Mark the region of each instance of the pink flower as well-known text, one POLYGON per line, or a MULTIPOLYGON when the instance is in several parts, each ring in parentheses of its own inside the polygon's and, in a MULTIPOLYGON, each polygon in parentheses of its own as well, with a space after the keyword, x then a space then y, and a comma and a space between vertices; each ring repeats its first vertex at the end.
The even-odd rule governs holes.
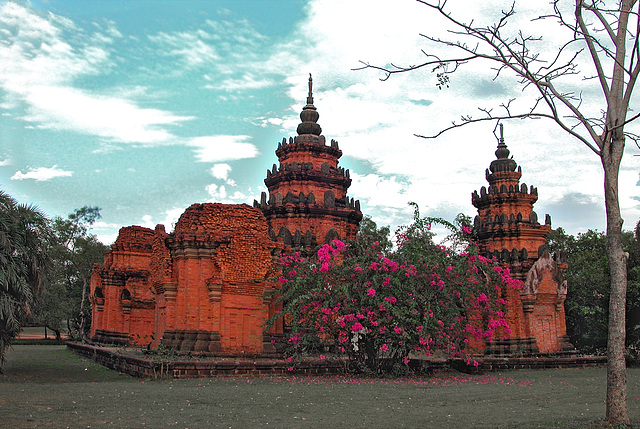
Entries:
POLYGON ((384 298, 384 300, 392 304, 398 301, 397 300, 395 297, 391 296, 392 297, 388 297, 384 298))
POLYGON ((469 234, 471 233, 471 228, 467 227, 468 226, 464 226, 461 228, 464 233, 469 234))
POLYGON ((339 240, 332 240, 332 244, 336 247, 336 250, 341 251, 346 247, 345 243, 339 240))
POLYGON ((380 350, 385 351, 389 350, 388 349, 388 345, 387 344, 383 344, 380 348, 380 350))
POLYGON ((363 330, 364 327, 363 326, 360 322, 356 322, 352 325, 351 330, 351 331, 355 332, 359 332, 359 331, 363 330))
POLYGON ((394 327, 394 332, 400 334, 402 331, 402 329, 398 327, 394 327))
POLYGON ((367 294, 372 297, 374 297, 376 293, 375 289, 371 288, 370 287, 367 291, 367 294))
POLYGON ((320 359, 324 360, 326 358, 325 355, 320 355, 320 359))
POLYGON ((328 272, 329 270, 329 266, 328 262, 322 262, 320 270, 322 272, 328 272))

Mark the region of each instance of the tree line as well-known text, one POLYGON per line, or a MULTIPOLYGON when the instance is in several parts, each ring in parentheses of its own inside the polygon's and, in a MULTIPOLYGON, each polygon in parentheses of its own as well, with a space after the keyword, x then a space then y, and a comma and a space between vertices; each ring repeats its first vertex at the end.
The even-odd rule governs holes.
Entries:
POLYGON ((59 340, 65 327, 71 338, 82 339, 90 326, 91 309, 88 303, 89 283, 94 263, 101 263, 108 248, 89 232, 90 227, 100 216, 100 208, 86 206, 76 210, 65 218, 58 216, 50 219, 35 205, 22 204, 0 189, 0 371, 7 347, 25 325, 44 326, 53 331, 59 340))
MULTIPOLYGON (((561 251, 567 255, 568 267, 565 275, 568 285, 568 290, 565 306, 567 330, 571 342, 580 352, 592 354, 604 354, 607 347, 607 334, 609 313, 610 285, 610 270, 606 254, 606 236, 604 232, 589 230, 575 236, 568 234, 560 227, 548 234, 547 243, 552 252, 561 251)), ((640 221, 634 231, 622 231, 623 250, 629 255, 627 261, 627 272, 628 286, 627 291, 626 328, 627 332, 626 347, 627 362, 636 365, 640 363, 638 351, 640 346, 640 221)))

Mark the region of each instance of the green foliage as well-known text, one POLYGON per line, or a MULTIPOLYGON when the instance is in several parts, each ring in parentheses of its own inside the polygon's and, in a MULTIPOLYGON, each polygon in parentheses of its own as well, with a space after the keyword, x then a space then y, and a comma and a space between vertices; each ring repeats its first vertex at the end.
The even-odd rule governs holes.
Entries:
POLYGON ((75 338, 81 338, 89 327, 87 320, 90 320, 90 308, 86 303, 90 278, 94 263, 101 263, 108 248, 93 235, 89 233, 89 228, 100 216, 100 209, 96 207, 89 207, 85 206, 71 214, 67 218, 57 217, 50 222, 53 235, 49 250, 51 265, 48 286, 39 297, 31 323, 47 326, 59 335, 63 321, 68 321, 69 335, 75 338))
POLYGON ((30 314, 34 300, 45 279, 46 261, 46 244, 50 240, 50 235, 46 217, 34 206, 21 205, 6 193, 0 191, 0 366, 4 360, 4 354, 10 342, 19 332, 26 319, 30 314))
POLYGON ((390 229, 388 226, 382 227, 378 227, 376 223, 369 217, 365 216, 360 222, 356 240, 351 243, 351 250, 357 255, 362 255, 367 253, 372 247, 373 243, 377 243, 377 247, 380 252, 385 255, 392 251, 393 247, 393 243, 390 238, 390 229))
MULTIPOLYGON (((589 353, 599 353, 605 350, 607 346, 608 316, 610 289, 610 273, 606 250, 606 234, 591 230, 574 236, 566 234, 562 228, 552 230, 546 240, 551 251, 563 251, 567 256, 568 268, 565 274, 568 286, 568 291, 565 305, 568 334, 573 345, 581 351, 589 353)), ((636 347, 640 342, 640 248, 634 234, 628 231, 622 231, 623 248, 630 254, 627 264, 628 274, 627 305, 627 344, 636 347)))

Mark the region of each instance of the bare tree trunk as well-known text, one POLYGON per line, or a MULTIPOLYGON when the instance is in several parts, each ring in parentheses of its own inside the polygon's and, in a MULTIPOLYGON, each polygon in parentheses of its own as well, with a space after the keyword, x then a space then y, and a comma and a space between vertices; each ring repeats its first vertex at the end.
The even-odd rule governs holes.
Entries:
POLYGON ((618 425, 630 425, 627 406, 627 387, 625 354, 626 320, 625 316, 627 281, 626 255, 623 249, 621 232, 623 221, 621 217, 618 196, 618 178, 620 162, 624 148, 624 137, 619 137, 618 141, 614 140, 605 146, 602 152, 602 160, 605 176, 605 200, 607 219, 607 232, 606 245, 611 277, 611 287, 609 309, 608 342, 607 384, 606 401, 606 414, 609 424, 618 425))

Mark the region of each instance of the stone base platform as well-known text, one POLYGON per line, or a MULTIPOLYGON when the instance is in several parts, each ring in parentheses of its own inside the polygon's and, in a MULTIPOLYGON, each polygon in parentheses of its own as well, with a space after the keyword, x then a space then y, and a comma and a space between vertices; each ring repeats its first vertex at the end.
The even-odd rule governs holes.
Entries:
MULTIPOLYGON (((125 354, 115 347, 101 347, 71 342, 66 342, 67 347, 77 353, 91 359, 108 368, 137 377, 154 379, 165 378, 251 377, 293 375, 328 375, 345 373, 348 363, 345 359, 333 360, 310 358, 296 362, 294 366, 285 359, 253 357, 220 357, 207 360, 189 360, 180 356, 175 360, 161 361, 125 354)), ((442 370, 452 370, 476 373, 507 370, 602 367, 606 365, 606 357, 570 355, 572 356, 507 357, 481 357, 476 359, 478 366, 467 365, 463 360, 429 359, 413 359, 409 364, 410 368, 427 372, 442 370)))

